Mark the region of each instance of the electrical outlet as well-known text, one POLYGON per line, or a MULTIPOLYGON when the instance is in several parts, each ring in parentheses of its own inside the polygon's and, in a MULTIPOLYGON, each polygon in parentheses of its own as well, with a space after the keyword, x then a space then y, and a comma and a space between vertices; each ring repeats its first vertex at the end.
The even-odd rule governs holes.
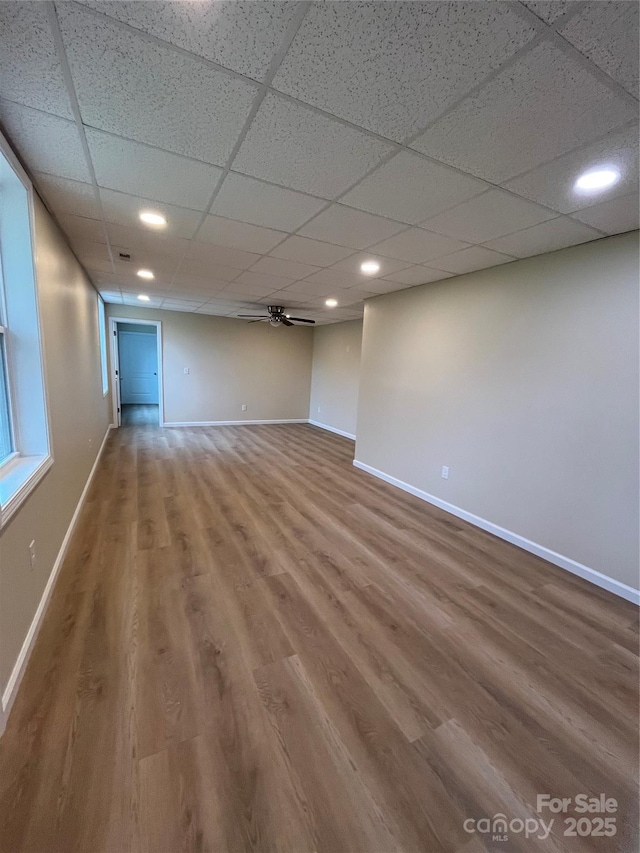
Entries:
POLYGON ((449 478, 449 467, 447 466, 442 466, 442 469, 441 476, 444 480, 449 478))
POLYGON ((35 547, 36 543, 33 539, 29 545, 29 553, 31 570, 35 567, 36 561, 36 552, 35 547))
POLYGON ((243 412, 246 412, 247 410, 247 405, 243 403, 241 408, 243 412))
POLYGON ((184 373, 185 375, 189 375, 190 373, 190 368, 186 367, 184 369, 184 373))

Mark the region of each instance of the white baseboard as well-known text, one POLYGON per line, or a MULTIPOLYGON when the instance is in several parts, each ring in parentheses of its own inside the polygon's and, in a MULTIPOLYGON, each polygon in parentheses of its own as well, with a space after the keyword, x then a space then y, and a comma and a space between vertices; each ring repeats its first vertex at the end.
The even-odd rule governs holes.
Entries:
POLYGON ((640 606, 640 591, 549 549, 443 500, 355 459, 354 466, 435 506, 521 548, 635 604, 640 606))
POLYGON ((331 426, 311 419, 309 419, 308 422, 310 424, 320 428, 334 433, 355 441, 356 437, 355 435, 331 426))
POLYGON ((35 614, 22 646, 2 697, 0 717, 0 737, 3 732, 36 639, 69 544, 107 440, 113 425, 109 425, 106 431, 100 447, 64 537, 35 614))
POLYGON ((284 419, 262 420, 231 420, 209 421, 183 422, 164 422, 163 427, 194 427, 217 426, 254 425, 287 424, 304 424, 308 423, 308 419, 304 418, 302 419, 284 419))

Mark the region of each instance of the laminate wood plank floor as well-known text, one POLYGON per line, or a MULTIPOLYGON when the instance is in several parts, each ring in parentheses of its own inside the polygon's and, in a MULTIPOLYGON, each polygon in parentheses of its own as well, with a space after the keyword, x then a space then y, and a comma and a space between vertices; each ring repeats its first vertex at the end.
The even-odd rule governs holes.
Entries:
POLYGON ((638 845, 637 772, 638 628, 636 607, 351 467, 353 443, 307 425, 164 429, 142 421, 111 434, 73 538, 0 747, 0 850, 4 853, 173 853, 259 851, 302 853, 391 853, 395 851, 633 851, 638 845), (605 795, 618 801, 616 837, 565 835, 564 814, 536 813, 536 795, 605 795), (465 822, 501 813, 513 821, 556 818, 546 839, 511 830, 507 842, 465 830, 465 822))

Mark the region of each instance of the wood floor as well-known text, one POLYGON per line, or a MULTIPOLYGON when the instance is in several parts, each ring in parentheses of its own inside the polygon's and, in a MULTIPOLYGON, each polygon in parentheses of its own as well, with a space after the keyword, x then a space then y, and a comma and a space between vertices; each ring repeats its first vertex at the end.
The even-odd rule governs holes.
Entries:
POLYGON ((522 850, 630 851, 637 849, 637 624, 635 607, 351 467, 353 443, 307 425, 168 429, 142 423, 114 431, 108 443, 0 746, 0 848, 3 852, 74 853, 273 851, 277 853, 522 850), (546 841, 511 832, 508 842, 465 831, 464 821, 503 813, 510 820, 536 816, 536 793, 565 797, 605 794, 618 800, 616 837, 564 837, 562 814, 546 841))

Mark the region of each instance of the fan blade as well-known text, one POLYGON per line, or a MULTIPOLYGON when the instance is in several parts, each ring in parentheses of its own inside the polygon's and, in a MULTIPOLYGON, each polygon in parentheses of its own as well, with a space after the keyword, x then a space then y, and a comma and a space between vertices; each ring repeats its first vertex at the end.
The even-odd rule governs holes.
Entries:
POLYGON ((298 322, 306 323, 311 324, 315 324, 315 321, 313 320, 306 319, 294 317, 291 317, 288 319, 298 322))
POLYGON ((269 319, 269 315, 237 315, 237 317, 242 318, 254 318, 265 319, 269 319))
POLYGON ((295 325, 287 319, 285 319, 284 318, 280 321, 286 326, 291 326, 295 325))
POLYGON ((270 319, 265 317, 263 318, 252 319, 248 321, 249 323, 264 322, 264 321, 270 319))

